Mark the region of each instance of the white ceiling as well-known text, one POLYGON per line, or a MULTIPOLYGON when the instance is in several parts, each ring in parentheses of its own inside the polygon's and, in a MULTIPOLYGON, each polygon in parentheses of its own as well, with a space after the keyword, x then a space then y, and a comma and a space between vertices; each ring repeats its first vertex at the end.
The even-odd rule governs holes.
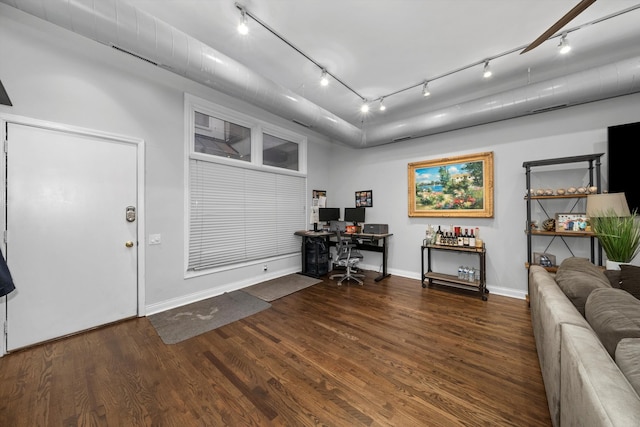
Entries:
MULTIPOLYGON (((468 100, 608 63, 640 55, 640 9, 580 29, 567 35, 573 47, 571 54, 561 57, 556 50, 559 36, 520 56, 519 51, 492 61, 493 76, 489 81, 482 79, 482 64, 430 82, 432 97, 421 97, 422 82, 529 44, 580 1, 577 0, 239 0, 238 3, 366 99, 372 100, 412 86, 417 86, 385 99, 386 111, 380 112, 375 104, 365 117, 359 110, 362 100, 335 80, 327 87, 319 86, 320 68, 250 18, 248 36, 240 36, 236 29, 241 15, 233 0, 130 0, 134 6, 166 22, 351 123, 358 126, 436 110, 468 100)), ((565 31, 640 4, 630 0, 599 0, 564 27, 565 31)))

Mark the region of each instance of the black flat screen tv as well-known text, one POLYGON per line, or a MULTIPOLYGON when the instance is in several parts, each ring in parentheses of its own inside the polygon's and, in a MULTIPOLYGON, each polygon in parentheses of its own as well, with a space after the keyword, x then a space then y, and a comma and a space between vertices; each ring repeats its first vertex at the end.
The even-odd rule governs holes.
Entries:
POLYGON ((608 127, 608 148, 607 153, 608 189, 609 193, 613 193, 624 192, 631 212, 635 209, 640 213, 640 187, 637 180, 632 178, 633 172, 638 165, 637 157, 632 154, 632 148, 636 143, 640 141, 640 122, 620 125, 608 127))

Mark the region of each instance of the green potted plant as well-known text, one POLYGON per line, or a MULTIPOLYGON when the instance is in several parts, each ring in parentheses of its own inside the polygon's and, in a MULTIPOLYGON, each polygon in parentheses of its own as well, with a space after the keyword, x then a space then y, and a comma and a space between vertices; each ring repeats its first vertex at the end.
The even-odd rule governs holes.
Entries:
POLYGON ((608 194, 597 194, 588 196, 587 203, 587 214, 590 219, 591 227, 606 255, 608 269, 616 269, 616 264, 630 263, 640 251, 640 224, 637 220, 637 211, 630 212, 623 193, 612 193, 608 194))

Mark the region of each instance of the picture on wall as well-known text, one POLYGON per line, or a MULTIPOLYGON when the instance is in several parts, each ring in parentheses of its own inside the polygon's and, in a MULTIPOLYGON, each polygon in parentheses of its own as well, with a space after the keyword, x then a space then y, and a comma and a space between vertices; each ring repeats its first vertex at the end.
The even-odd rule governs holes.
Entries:
POLYGON ((355 206, 358 207, 371 207, 373 206, 372 201, 372 190, 368 190, 366 191, 359 191, 355 192, 355 206))
POLYGON ((493 217, 493 151, 475 154, 409 163, 408 168, 408 217, 493 217))
POLYGON ((313 190, 312 193, 312 206, 317 207, 322 207, 322 208, 326 207, 326 191, 324 190, 313 190))

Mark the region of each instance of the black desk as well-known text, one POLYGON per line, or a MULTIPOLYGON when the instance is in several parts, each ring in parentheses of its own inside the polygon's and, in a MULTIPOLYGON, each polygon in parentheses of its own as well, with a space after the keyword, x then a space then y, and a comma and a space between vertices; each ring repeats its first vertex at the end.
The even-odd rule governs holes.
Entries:
MULTIPOLYGON (((378 234, 356 233, 342 233, 342 235, 350 237, 355 240, 357 249, 382 253, 383 266, 381 274, 375 278, 376 283, 381 280, 390 275, 387 271, 388 245, 388 238, 394 234, 390 233, 378 234)), ((328 231, 313 231, 302 230, 294 232, 294 234, 302 237, 302 245, 301 249, 302 259, 302 274, 308 275, 306 269, 306 246, 308 237, 317 237, 325 239, 327 245, 334 246, 336 242, 331 240, 331 237, 335 237, 335 233, 328 231)))

